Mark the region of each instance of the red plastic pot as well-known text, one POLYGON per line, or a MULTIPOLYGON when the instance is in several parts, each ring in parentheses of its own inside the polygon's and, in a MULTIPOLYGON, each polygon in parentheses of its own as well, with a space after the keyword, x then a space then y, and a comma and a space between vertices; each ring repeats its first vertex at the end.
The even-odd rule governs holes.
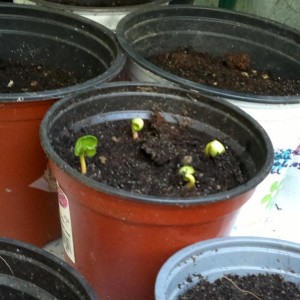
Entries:
POLYGON ((0 235, 41 246, 61 235, 57 199, 56 193, 49 191, 47 182, 43 177, 47 167, 47 159, 40 145, 39 136, 39 126, 44 114, 55 101, 63 96, 85 90, 117 77, 123 68, 125 58, 119 49, 112 33, 100 25, 71 14, 58 12, 33 6, 25 6, 9 4, 0 4, 0 30, 1 40, 0 57, 4 60, 8 59, 63 68, 78 73, 89 74, 85 82, 69 87, 41 92, 0 94, 0 147, 1 151, 0 162, 0 205, 1 209, 0 228, 0 235))
POLYGON ((50 167, 59 184, 59 198, 66 258, 68 262, 84 275, 102 299, 154 299, 154 284, 157 273, 164 262, 169 256, 184 246, 197 241, 227 235, 230 231, 240 207, 248 200, 257 185, 268 173, 272 165, 273 153, 271 142, 265 132, 256 121, 242 111, 228 103, 199 95, 179 88, 145 84, 116 83, 102 85, 99 89, 74 97, 65 98, 53 105, 44 117, 41 127, 41 143, 50 161, 50 167), (71 130, 77 131, 92 124, 119 119, 130 119, 136 116, 148 117, 153 107, 165 113, 172 123, 179 119, 183 110, 192 120, 193 128, 215 135, 223 135, 228 137, 239 154, 243 165, 251 175, 246 183, 229 191, 199 198, 176 199, 170 198, 162 198, 122 191, 97 182, 75 170, 60 158, 54 147, 52 137, 57 135, 66 125, 71 130))

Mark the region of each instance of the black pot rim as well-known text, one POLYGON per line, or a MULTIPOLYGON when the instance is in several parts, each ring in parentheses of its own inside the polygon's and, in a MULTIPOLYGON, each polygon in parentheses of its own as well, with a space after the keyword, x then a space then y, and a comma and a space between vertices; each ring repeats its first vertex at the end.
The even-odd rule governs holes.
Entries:
POLYGON ((149 2, 147 2, 140 4, 128 6, 110 7, 104 7, 92 6, 86 7, 88 6, 82 6, 63 4, 58 3, 50 2, 46 0, 34 0, 32 1, 39 5, 43 5, 48 7, 52 7, 58 9, 70 10, 75 11, 79 11, 79 10, 83 12, 90 11, 92 10, 96 12, 102 11, 109 12, 113 13, 115 11, 126 10, 133 9, 131 10, 140 9, 143 4, 143 8, 148 9, 153 7, 167 2, 167 0, 156 0, 149 2))
POLYGON ((203 197, 177 198, 151 196, 120 190, 98 182, 82 174, 78 171, 74 169, 65 162, 59 156, 54 150, 48 138, 47 128, 51 122, 51 115, 56 114, 62 111, 60 106, 68 103, 71 99, 76 102, 72 96, 66 97, 52 105, 45 115, 40 128, 40 136, 41 144, 48 158, 54 162, 56 166, 60 168, 75 180, 98 191, 124 199, 163 205, 195 205, 216 202, 234 198, 255 188, 268 174, 271 169, 273 162, 273 147, 270 139, 267 133, 259 123, 249 115, 234 105, 223 100, 205 95, 201 95, 197 93, 175 86, 168 86, 161 84, 130 82, 114 82, 112 83, 106 83, 91 91, 79 94, 76 99, 83 98, 99 90, 126 87, 130 86, 135 87, 149 87, 166 88, 180 92, 184 92, 192 97, 196 98, 200 96, 219 103, 237 112, 255 124, 256 128, 260 133, 266 143, 267 153, 265 162, 260 171, 251 179, 242 185, 225 192, 208 195, 203 197))
POLYGON ((7 7, 22 9, 24 13, 30 15, 32 11, 41 11, 46 13, 50 13, 54 15, 59 15, 63 17, 74 19, 82 23, 83 28, 85 24, 98 28, 114 43, 117 50, 117 54, 113 63, 105 72, 100 74, 97 76, 82 83, 58 89, 48 90, 35 92, 17 93, 0 93, 0 103, 4 103, 9 102, 9 103, 37 101, 44 101, 56 99, 60 99, 62 97, 90 89, 106 81, 109 81, 116 77, 124 67, 126 62, 126 57, 119 45, 113 32, 102 25, 96 22, 76 14, 70 12, 51 8, 32 5, 15 4, 5 3, 0 3, 0 7, 7 7))
POLYGON ((128 56, 130 58, 137 64, 141 66, 148 71, 171 82, 174 82, 182 87, 202 92, 230 100, 234 100, 248 102, 267 104, 296 104, 300 103, 300 95, 282 96, 268 96, 243 93, 214 87, 194 82, 172 74, 153 64, 132 48, 129 42, 126 40, 125 36, 124 28, 127 22, 133 20, 140 15, 149 13, 150 12, 158 12, 182 9, 197 10, 218 11, 230 15, 237 15, 251 19, 257 19, 265 22, 294 33, 295 34, 299 34, 297 31, 289 27, 274 21, 253 15, 226 9, 183 5, 173 5, 165 7, 156 8, 149 10, 141 10, 133 12, 122 19, 118 24, 116 30, 116 36, 120 45, 128 56))
MULTIPOLYGON (((6 245, 8 249, 12 247, 21 252, 23 248, 26 252, 37 256, 36 259, 40 262, 41 267, 48 262, 54 263, 58 267, 63 269, 73 277, 83 288, 88 294, 90 300, 95 300, 97 299, 96 295, 94 291, 89 284, 83 277, 83 276, 68 264, 64 261, 51 253, 47 251, 37 247, 31 244, 5 237, 0 237, 0 254, 2 250, 1 246, 6 245)), ((7 251, 9 250, 4 250, 7 251)))

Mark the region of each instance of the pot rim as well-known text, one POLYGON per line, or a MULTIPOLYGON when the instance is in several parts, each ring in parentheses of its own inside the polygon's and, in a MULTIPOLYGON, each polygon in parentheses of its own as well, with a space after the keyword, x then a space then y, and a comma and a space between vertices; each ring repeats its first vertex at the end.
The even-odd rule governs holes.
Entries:
MULTIPOLYGON (((46 271, 49 272, 56 267, 62 268, 65 272, 70 274, 82 287, 88 295, 90 300, 95 300, 97 299, 96 295, 94 291, 84 277, 72 267, 64 261, 59 258, 53 254, 45 250, 28 243, 20 241, 5 237, 0 237, 0 255, 2 251, 4 251, 10 254, 14 255, 14 249, 27 259, 32 261, 32 255, 38 256, 35 258, 39 263, 38 267, 42 269, 45 264, 47 268, 46 271), (23 254, 24 249, 27 253, 23 254), (3 244, 5 247, 3 250, 3 244)), ((35 264, 34 260, 31 264, 35 264)))
MULTIPOLYGON (((54 15, 53 20, 55 19, 55 15, 59 15, 62 17, 74 19, 82 24, 83 28, 85 24, 93 27, 102 31, 109 40, 114 43, 116 50, 116 56, 111 66, 102 73, 94 77, 79 84, 57 89, 34 92, 14 93, 0 93, 0 103, 18 103, 38 101, 44 101, 56 99, 73 94, 79 93, 94 87, 102 82, 108 81, 116 77, 124 67, 126 62, 126 57, 118 43, 113 32, 104 26, 92 20, 70 12, 46 7, 22 4, 0 3, 0 7, 8 7, 13 10, 17 9, 25 11, 22 16, 30 15, 30 11, 40 11, 43 13, 54 15), (101 78, 101 82, 99 82, 99 78, 101 78)), ((14 14, 12 10, 11 14, 14 14)))
POLYGON ((109 13, 107 14, 114 13, 125 12, 133 10, 141 9, 148 9, 156 6, 157 5, 163 4, 169 2, 166 0, 156 0, 139 4, 127 6, 112 7, 86 6, 71 5, 52 2, 50 2, 46 0, 30 0, 37 4, 42 5, 46 7, 52 7, 58 9, 63 9, 67 11, 82 12, 90 12, 94 14, 99 13, 109 13))
MULTIPOLYGON (((120 45, 129 57, 131 59, 137 64, 141 66, 148 71, 156 75, 186 88, 203 92, 230 100, 235 100, 266 104, 300 104, 300 95, 282 96, 269 96, 250 94, 213 87, 191 81, 170 73, 155 65, 146 59, 137 51, 133 49, 125 37, 126 32, 123 29, 127 23, 144 14, 155 12, 160 12, 181 9, 211 11, 217 11, 229 15, 235 15, 247 18, 248 19, 259 20, 262 22, 271 24, 279 29, 283 29, 292 33, 300 36, 298 31, 285 25, 279 23, 275 21, 261 17, 240 12, 228 10, 229 9, 203 7, 180 5, 181 6, 173 5, 171 6, 161 7, 148 10, 141 10, 133 12, 121 19, 116 28, 116 36, 120 45)), ((245 26, 249 26, 246 23, 245 26)))
MULTIPOLYGON (((270 139, 267 133, 259 123, 249 115, 236 106, 223 100, 187 90, 177 86, 168 86, 160 84, 133 82, 114 82, 110 83, 106 83, 91 91, 79 94, 74 101, 73 96, 66 97, 52 105, 45 115, 41 123, 40 132, 40 136, 41 144, 46 154, 51 161, 75 180, 97 191, 116 196, 120 198, 164 205, 178 205, 182 206, 218 202, 232 199, 253 189, 266 177, 271 169, 273 162, 273 147, 270 139), (96 181, 74 169, 63 160, 59 156, 54 150, 49 140, 47 130, 51 123, 50 119, 51 115, 61 113, 61 107, 72 99, 72 103, 76 103, 85 96, 95 92, 107 89, 109 91, 113 88, 131 87, 135 88, 138 87, 153 87, 162 88, 185 93, 196 98, 200 96, 218 104, 227 107, 236 112, 242 115, 254 124, 264 140, 266 145, 267 153, 266 159, 264 164, 255 176, 243 184, 235 188, 225 192, 217 193, 201 197, 174 198, 166 197, 158 197, 149 195, 145 195, 117 189, 96 181)), ((186 98, 185 101, 192 101, 186 98)))
POLYGON ((172 272, 184 262, 194 257, 195 262, 198 256, 211 252, 217 255, 219 249, 226 250, 235 249, 235 255, 244 251, 250 251, 249 248, 255 249, 260 252, 264 252, 268 257, 270 249, 280 252, 290 252, 293 256, 297 255, 300 261, 300 245, 294 242, 275 238, 252 236, 231 236, 229 237, 214 238, 194 243, 179 250, 167 259, 162 266, 157 275, 155 285, 155 295, 159 295, 162 296, 162 291, 164 291, 166 282, 169 281, 172 272))

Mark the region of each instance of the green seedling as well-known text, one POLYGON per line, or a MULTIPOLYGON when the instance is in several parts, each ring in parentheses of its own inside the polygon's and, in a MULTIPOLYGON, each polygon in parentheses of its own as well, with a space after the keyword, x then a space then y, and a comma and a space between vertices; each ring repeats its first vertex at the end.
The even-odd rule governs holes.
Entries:
POLYGON ((184 180, 187 181, 186 187, 189 188, 193 188, 195 185, 195 181, 196 183, 195 177, 193 175, 195 172, 194 168, 191 166, 185 165, 179 169, 179 173, 182 175, 184 180))
POLYGON ((205 149, 205 153, 207 156, 216 157, 217 155, 221 155, 221 154, 225 153, 225 148, 223 144, 217 140, 213 140, 206 145, 205 149))
POLYGON ((75 156, 76 156, 80 158, 81 172, 82 174, 86 174, 87 170, 85 158, 85 156, 89 157, 93 157, 96 153, 96 148, 98 144, 98 141, 96 137, 91 135, 86 135, 77 139, 75 146, 74 152, 75 156))
POLYGON ((144 126, 144 122, 143 119, 137 117, 137 118, 132 119, 131 124, 131 128, 132 132, 133 140, 136 140, 138 137, 138 132, 142 130, 144 126))

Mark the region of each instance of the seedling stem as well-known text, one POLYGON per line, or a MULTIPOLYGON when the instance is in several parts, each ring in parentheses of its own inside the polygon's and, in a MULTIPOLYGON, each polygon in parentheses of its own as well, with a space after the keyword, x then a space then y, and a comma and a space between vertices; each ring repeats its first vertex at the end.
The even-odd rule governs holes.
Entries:
POLYGON ((189 188, 189 189, 194 187, 196 181, 194 176, 193 175, 195 172, 194 168, 191 166, 185 165, 179 169, 179 173, 183 176, 184 180, 187 181, 186 187, 189 188))
POLYGON ((79 157, 80 161, 81 169, 81 173, 86 175, 87 169, 85 157, 85 156, 89 157, 93 157, 96 153, 96 148, 98 144, 98 141, 96 137, 91 135, 86 135, 77 139, 75 146, 74 151, 75 156, 79 157))

